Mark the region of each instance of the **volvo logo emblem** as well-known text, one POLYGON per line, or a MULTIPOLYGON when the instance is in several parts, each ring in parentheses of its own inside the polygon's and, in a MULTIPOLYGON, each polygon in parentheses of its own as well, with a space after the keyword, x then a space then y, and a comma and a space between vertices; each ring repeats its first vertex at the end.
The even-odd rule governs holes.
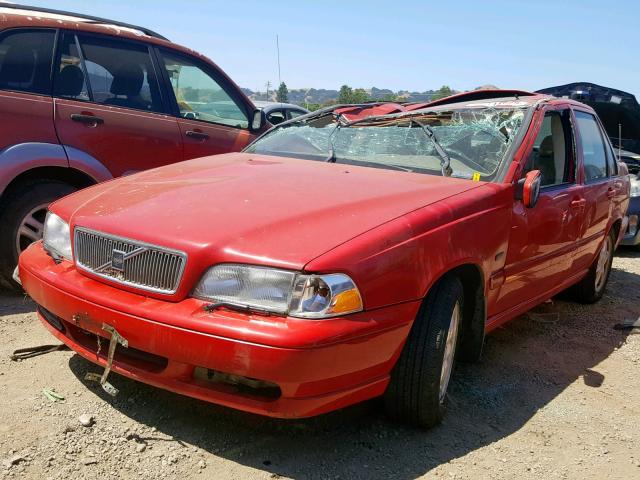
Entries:
POLYGON ((115 270, 122 272, 124 271, 124 265, 126 256, 126 252, 120 250, 114 249, 112 253, 111 267, 115 270))
POLYGON ((124 272, 125 266, 126 261, 138 255, 143 253, 149 249, 146 247, 139 247, 129 252, 126 252, 121 250, 115 249, 112 250, 112 256, 110 261, 102 265, 95 270, 97 272, 101 272, 110 269, 122 273, 124 272))

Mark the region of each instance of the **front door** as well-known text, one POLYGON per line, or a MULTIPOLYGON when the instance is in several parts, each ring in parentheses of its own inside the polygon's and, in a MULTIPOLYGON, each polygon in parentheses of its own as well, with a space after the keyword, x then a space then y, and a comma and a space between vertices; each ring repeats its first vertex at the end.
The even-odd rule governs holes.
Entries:
POLYGON ((69 152, 70 157, 87 154, 99 161, 115 176, 131 173, 183 160, 182 140, 176 119, 166 113, 167 99, 163 98, 148 46, 142 43, 91 35, 77 35, 67 32, 63 36, 54 84, 55 106, 55 123, 58 136, 69 152))
POLYGON ((159 52, 160 62, 171 85, 174 97, 173 102, 183 140, 185 159, 217 154, 240 151, 254 139, 255 135, 249 132, 249 109, 236 94, 222 74, 198 59, 174 51, 162 49, 159 52))
POLYGON ((573 251, 582 234, 585 204, 584 186, 578 182, 576 154, 574 150, 571 110, 551 108, 545 111, 539 125, 539 131, 525 165, 523 176, 530 170, 540 170, 542 175, 541 189, 538 203, 532 208, 527 208, 520 202, 514 202, 513 222, 505 266, 505 282, 501 288, 493 311, 489 315, 497 314, 518 306, 526 299, 542 297, 573 274, 573 251))

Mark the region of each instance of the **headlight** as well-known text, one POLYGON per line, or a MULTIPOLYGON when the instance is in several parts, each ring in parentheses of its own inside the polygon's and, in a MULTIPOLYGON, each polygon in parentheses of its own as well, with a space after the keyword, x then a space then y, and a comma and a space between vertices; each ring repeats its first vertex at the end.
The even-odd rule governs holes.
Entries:
POLYGON ((363 309, 362 299, 356 286, 348 276, 343 274, 331 274, 323 275, 303 274, 290 271, 257 266, 222 264, 210 268, 199 282, 193 293, 195 297, 216 303, 224 303, 303 318, 322 319, 357 312, 363 309))
POLYGON ((640 179, 635 175, 630 175, 630 180, 631 186, 630 195, 631 197, 635 197, 640 196, 640 179))
POLYGON ((72 259, 70 235, 70 231, 68 223, 55 214, 47 211, 44 228, 43 239, 44 248, 51 253, 69 260, 72 259))

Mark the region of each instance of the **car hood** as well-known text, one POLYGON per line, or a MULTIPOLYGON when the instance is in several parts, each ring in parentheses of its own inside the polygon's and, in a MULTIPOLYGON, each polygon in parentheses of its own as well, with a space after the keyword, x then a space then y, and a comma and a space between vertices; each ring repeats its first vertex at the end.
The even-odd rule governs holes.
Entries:
POLYGON ((476 187, 481 184, 466 180, 289 158, 234 153, 191 160, 111 181, 81 191, 55 203, 52 210, 70 221, 72 227, 79 226, 185 251, 189 256, 189 263, 241 262, 301 269, 312 259, 362 233, 402 215, 442 199, 476 187))

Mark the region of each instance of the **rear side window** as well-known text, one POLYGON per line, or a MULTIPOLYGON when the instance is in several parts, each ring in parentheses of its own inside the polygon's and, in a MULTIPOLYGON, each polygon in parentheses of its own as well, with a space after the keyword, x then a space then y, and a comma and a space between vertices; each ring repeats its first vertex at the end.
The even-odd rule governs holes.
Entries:
POLYGON ((607 157, 605 145, 601 130, 594 116, 591 114, 580 111, 575 111, 576 122, 580 137, 580 144, 582 149, 585 174, 586 181, 591 181, 607 177, 607 157))
POLYGON ((51 91, 50 80, 55 34, 54 30, 11 30, 0 36, 0 89, 49 95, 51 91))
POLYGON ((86 100, 102 104, 148 111, 159 112, 163 111, 159 87, 148 48, 144 45, 103 38, 66 34, 62 43, 60 63, 55 84, 55 95, 82 100, 86 100))
POLYGON ((292 119, 300 116, 306 114, 306 112, 297 110, 289 110, 288 113, 288 119, 292 119))

